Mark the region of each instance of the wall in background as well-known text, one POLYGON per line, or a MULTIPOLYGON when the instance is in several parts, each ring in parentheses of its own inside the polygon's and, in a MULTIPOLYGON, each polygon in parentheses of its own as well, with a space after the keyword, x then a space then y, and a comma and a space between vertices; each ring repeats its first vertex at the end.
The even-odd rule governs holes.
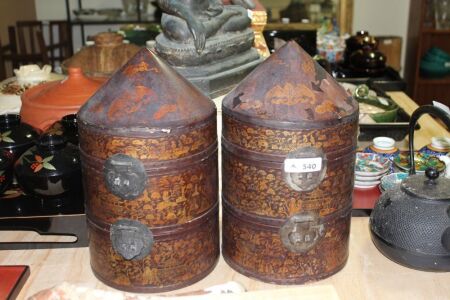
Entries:
MULTIPOLYGON (((400 36, 403 42, 402 51, 402 66, 404 66, 408 22, 409 6, 409 0, 376 0, 354 0, 353 27, 353 33, 358 30, 368 30, 372 35, 400 36)), ((65 0, 34 0, 36 7, 36 15, 39 20, 62 19, 66 18, 65 0)), ((122 0, 83 0, 84 8, 103 8, 122 7, 122 0)), ((116 30, 120 27, 116 25, 109 25, 105 26, 86 26, 86 36, 94 34, 101 31, 116 30)), ((289 4, 290 0, 260 0, 264 5, 273 7, 277 10, 285 8, 289 4)), ((79 28, 75 26, 73 31, 74 45, 75 50, 81 46, 81 36, 79 32, 79 28)), ((70 0, 72 10, 77 7, 77 0, 70 0)), ((11 0, 1 0, 0 3, 7 2, 14 2, 11 0)), ((25 0, 15 1, 23 3, 25 0)))
POLYGON ((16 21, 21 20, 36 20, 35 0, 0 0, 0 37, 3 44, 8 44, 8 39, 7 30, 8 26, 15 25, 16 21))
MULTIPOLYGON (((35 0, 36 14, 38 20, 67 20, 67 14, 65 0, 35 0)), ((83 8, 122 8, 122 0, 82 0, 83 8)), ((118 30, 120 26, 116 25, 90 25, 85 27, 85 36, 93 35, 99 32, 118 30)), ((73 43, 75 51, 79 49, 82 45, 80 30, 80 26, 73 26, 73 43)), ((78 8, 78 0, 69 0, 72 18, 74 19, 73 10, 78 8)))

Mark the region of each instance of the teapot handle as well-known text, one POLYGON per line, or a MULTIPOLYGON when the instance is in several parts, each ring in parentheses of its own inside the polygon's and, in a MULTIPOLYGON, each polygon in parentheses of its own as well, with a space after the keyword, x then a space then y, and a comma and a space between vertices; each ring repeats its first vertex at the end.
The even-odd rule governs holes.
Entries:
POLYGON ((450 116, 447 112, 440 108, 433 105, 424 105, 416 109, 411 116, 409 124, 409 151, 410 169, 409 174, 411 175, 415 174, 414 148, 414 132, 416 124, 418 120, 422 115, 427 113, 442 120, 450 131, 450 116))

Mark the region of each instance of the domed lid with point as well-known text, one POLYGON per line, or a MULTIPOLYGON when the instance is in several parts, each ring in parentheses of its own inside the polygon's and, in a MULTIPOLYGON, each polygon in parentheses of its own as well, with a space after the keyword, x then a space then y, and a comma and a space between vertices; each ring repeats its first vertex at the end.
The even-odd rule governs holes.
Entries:
POLYGON ((85 76, 80 68, 70 68, 68 77, 64 80, 45 83, 29 89, 22 95, 22 105, 20 113, 23 122, 29 124, 35 128, 42 130, 46 130, 50 125, 59 120, 64 116, 72 113, 76 113, 79 109, 98 89, 101 85, 102 81, 92 79, 85 76))
POLYGON ((439 178, 439 172, 434 168, 428 168, 425 172, 425 176, 418 174, 412 175, 407 178, 402 182, 401 187, 404 192, 412 196, 424 199, 435 200, 450 200, 450 179, 443 177, 439 178))
POLYGON ((350 117, 354 119, 357 114, 358 108, 357 102, 345 91, 343 87, 302 49, 296 42, 291 41, 279 49, 242 81, 223 101, 223 112, 246 122, 277 127, 300 128, 314 128, 332 126, 344 121, 350 117))
POLYGON ((37 86, 26 91, 22 97, 23 105, 59 107, 79 107, 86 102, 88 98, 92 96, 95 92, 101 86, 102 82, 86 77, 80 68, 69 68, 69 74, 67 78, 63 80, 44 84, 37 86))
POLYGON ((201 122, 215 114, 215 104, 155 54, 147 49, 142 49, 125 65, 114 74, 102 87, 80 110, 78 114, 79 124, 89 125, 107 130, 116 135, 133 133, 150 134, 162 129, 170 132, 172 128, 201 122))

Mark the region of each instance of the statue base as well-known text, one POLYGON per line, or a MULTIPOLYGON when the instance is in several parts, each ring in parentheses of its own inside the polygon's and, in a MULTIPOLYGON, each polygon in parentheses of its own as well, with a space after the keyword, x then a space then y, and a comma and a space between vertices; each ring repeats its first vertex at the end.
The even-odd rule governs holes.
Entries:
POLYGON ((261 62, 263 61, 256 49, 252 47, 254 39, 254 34, 250 27, 241 32, 232 32, 212 37, 206 41, 205 48, 199 55, 192 42, 185 44, 172 41, 166 38, 163 34, 159 34, 156 39, 156 52, 182 75, 201 90, 207 96, 214 98, 227 93, 261 62))
POLYGON ((258 65, 264 60, 260 57, 256 49, 252 48, 243 53, 231 56, 206 65, 182 67, 174 66, 175 69, 188 80, 201 90, 204 94, 211 98, 216 98, 229 92, 258 65))
POLYGON ((215 62, 228 57, 245 52, 246 50, 251 49, 254 41, 254 34, 251 28, 247 28, 241 32, 231 32, 207 38, 204 50, 200 53, 198 53, 194 45, 193 40, 190 40, 185 43, 178 42, 170 40, 162 33, 157 36, 155 48, 159 56, 166 60, 171 66, 199 66, 215 62))

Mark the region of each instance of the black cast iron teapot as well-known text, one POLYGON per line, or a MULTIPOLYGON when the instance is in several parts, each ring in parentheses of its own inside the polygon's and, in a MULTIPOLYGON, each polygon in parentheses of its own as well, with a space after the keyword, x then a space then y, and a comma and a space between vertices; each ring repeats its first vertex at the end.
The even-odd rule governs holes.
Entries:
POLYGON ((423 114, 427 113, 440 118, 450 129, 450 115, 440 108, 430 105, 426 105, 419 108, 412 114, 409 127, 410 176, 401 183, 398 187, 383 193, 373 210, 370 219, 370 226, 372 239, 376 247, 386 256, 396 262, 411 268, 432 271, 450 271, 450 179, 439 177, 439 171, 430 168, 426 170, 425 175, 415 173, 414 153, 413 148, 414 143, 413 138, 416 122, 423 114))

